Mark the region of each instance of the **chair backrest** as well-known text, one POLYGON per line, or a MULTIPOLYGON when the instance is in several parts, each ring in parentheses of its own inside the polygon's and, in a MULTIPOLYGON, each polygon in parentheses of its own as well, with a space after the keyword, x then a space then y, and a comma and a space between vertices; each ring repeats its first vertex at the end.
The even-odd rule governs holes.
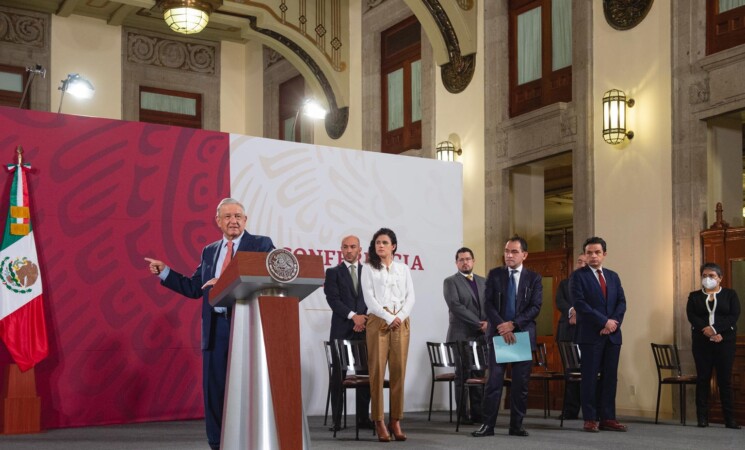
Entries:
POLYGON ((366 342, 365 340, 348 340, 338 339, 334 341, 335 343, 335 351, 333 355, 334 359, 338 359, 341 368, 349 372, 353 372, 357 374, 368 371, 368 356, 366 342))
POLYGON ((325 354, 327 362, 327 366, 329 374, 329 376, 331 376, 333 365, 333 353, 332 344, 328 341, 324 341, 324 346, 325 354))
POLYGON ((488 367, 487 353, 488 349, 484 343, 480 341, 460 341, 458 347, 457 347, 460 353, 460 358, 462 362, 462 369, 468 371, 486 370, 488 367))
POLYGON ((446 343, 426 342, 433 374, 435 368, 456 368, 455 355, 455 343, 446 343))
POLYGON ((549 371, 547 360, 547 349, 545 343, 537 343, 536 348, 533 352, 533 360, 534 366, 542 369, 547 372, 549 371))
POLYGON ((581 354, 579 349, 579 345, 571 342, 558 342, 560 356, 565 374, 567 376, 571 373, 579 373, 581 366, 581 354))
POLYGON ((661 370, 666 369, 671 370, 674 374, 679 376, 682 374, 680 361, 678 352, 677 345, 673 344, 659 344, 651 343, 651 345, 654 356, 658 374, 658 377, 661 381, 662 377, 661 370))

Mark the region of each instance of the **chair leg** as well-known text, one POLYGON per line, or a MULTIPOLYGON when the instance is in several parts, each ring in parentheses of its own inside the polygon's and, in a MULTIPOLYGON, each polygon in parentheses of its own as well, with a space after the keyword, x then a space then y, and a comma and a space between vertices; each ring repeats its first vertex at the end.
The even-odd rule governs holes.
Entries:
POLYGON ((429 408, 428 421, 432 420, 431 419, 432 406, 433 402, 433 397, 435 381, 433 377, 433 379, 431 383, 431 388, 430 397, 429 408))
POLYGON ((680 402, 681 424, 685 426, 686 422, 686 397, 685 384, 680 384, 680 402))
POLYGON ((456 432, 459 432, 460 419, 462 414, 462 409, 463 409, 465 405, 464 404, 465 394, 468 390, 469 388, 464 384, 461 391, 460 400, 457 405, 457 409, 456 414, 457 415, 456 422, 456 432))
POLYGON ((449 413, 450 423, 452 423, 452 411, 453 413, 452 404, 452 392, 453 382, 451 379, 448 383, 449 391, 449 413))
POLYGON ((561 416, 560 427, 563 427, 563 423, 566 416, 567 399, 568 393, 568 382, 566 379, 564 382, 564 392, 562 404, 562 411, 561 416))
POLYGON ((658 422, 659 408, 661 388, 661 383, 658 383, 657 401, 656 405, 656 409, 655 424, 659 423, 658 422))
POLYGON ((344 423, 344 427, 342 428, 346 429, 347 425, 347 402, 346 389, 344 389, 343 394, 343 405, 344 423))
POLYGON ((324 421, 323 425, 326 426, 327 424, 327 420, 330 403, 331 391, 331 386, 329 382, 329 387, 327 393, 327 399, 326 403, 324 421))
POLYGON ((544 419, 545 419, 550 415, 549 408, 549 391, 548 380, 543 380, 544 402, 544 419))

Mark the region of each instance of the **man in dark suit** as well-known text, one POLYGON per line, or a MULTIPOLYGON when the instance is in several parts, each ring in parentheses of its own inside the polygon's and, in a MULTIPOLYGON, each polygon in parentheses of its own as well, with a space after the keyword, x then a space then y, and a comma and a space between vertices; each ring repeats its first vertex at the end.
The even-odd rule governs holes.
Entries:
POLYGON ((202 252, 200 264, 191 277, 185 276, 171 269, 159 260, 148 258, 150 271, 159 276, 162 285, 189 298, 202 298, 201 346, 203 357, 203 390, 206 428, 209 446, 213 449, 219 449, 220 445, 222 418, 227 368, 231 313, 230 308, 212 307, 209 303, 209 292, 236 251, 268 252, 275 249, 270 237, 252 235, 244 231, 247 219, 243 205, 235 199, 225 198, 218 204, 215 219, 217 225, 223 233, 223 238, 205 247, 202 252))
MULTIPOLYGON (((474 257, 471 249, 463 247, 456 251, 455 261, 458 272, 444 280, 443 285, 444 297, 449 309, 449 326, 447 334, 447 342, 455 342, 473 340, 483 341, 488 324, 484 307, 485 279, 473 273, 474 257)), ((482 397, 480 390, 470 389, 470 419, 467 413, 467 405, 463 405, 461 413, 461 423, 482 423, 481 409, 482 397)), ((463 382, 460 370, 456 370, 455 386, 456 390, 456 402, 460 402, 460 396, 463 382)), ((456 351, 456 366, 460 367, 459 353, 456 351)))
POLYGON ((621 326, 626 309, 626 301, 618 274, 602 266, 607 250, 605 241, 598 237, 591 237, 584 242, 583 249, 589 266, 577 270, 571 275, 570 282, 572 297, 577 317, 577 327, 575 339, 580 348, 581 356, 581 397, 584 422, 583 431, 596 432, 600 430, 619 431, 627 431, 627 427, 616 420, 615 403, 617 380, 617 371, 622 341, 621 326), (598 374, 600 373, 600 386, 597 392, 598 374))
MULTIPOLYGON (((333 343, 334 339, 366 340, 366 333, 367 309, 360 286, 362 265, 359 261, 359 256, 361 251, 359 238, 355 236, 347 236, 342 241, 341 250, 344 261, 337 266, 327 269, 324 286, 324 292, 328 303, 332 310, 332 317, 329 341, 333 343)), ((345 375, 337 373, 340 368, 335 367, 332 376, 332 383, 331 388, 333 429, 340 430, 341 416, 343 408, 343 388, 338 381, 345 375)), ((358 427, 372 429, 373 425, 369 418, 370 392, 369 387, 363 387, 356 390, 356 415, 358 427)))
MULTIPOLYGON (((504 251, 505 266, 492 269, 487 278, 485 296, 485 307, 489 324, 487 332, 489 367, 489 377, 486 387, 483 405, 484 421, 480 429, 471 434, 476 437, 493 436, 504 379, 504 374, 507 364, 497 364, 494 351, 493 337, 499 335, 496 339, 503 339, 506 344, 516 343, 515 332, 529 332, 531 349, 536 350, 536 320, 542 305, 542 291, 541 276, 523 267, 523 262, 528 256, 527 242, 519 236, 514 236, 507 241, 504 251)), ((527 408, 529 377, 534 362, 530 360, 512 363, 511 408, 509 435, 518 436, 528 436, 528 432, 523 428, 522 424, 527 408)))
MULTIPOLYGON (((556 300, 556 307, 560 310, 561 314, 557 327, 556 342, 574 342, 576 327, 576 314, 573 307, 573 301, 571 295, 569 278, 561 281, 557 289, 556 300)), ((566 420, 577 420, 580 409, 580 390, 577 383, 569 383, 566 388, 567 399, 565 403, 566 407, 559 419, 566 420)), ((586 258, 584 254, 580 254, 576 261, 575 270, 586 266, 586 258)))

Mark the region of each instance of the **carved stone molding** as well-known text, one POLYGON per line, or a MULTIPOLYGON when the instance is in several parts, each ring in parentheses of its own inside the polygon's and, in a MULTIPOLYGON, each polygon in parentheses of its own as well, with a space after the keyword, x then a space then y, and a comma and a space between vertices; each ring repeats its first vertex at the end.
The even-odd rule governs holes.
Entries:
POLYGON ((368 0, 366 1, 367 7, 366 12, 374 8, 383 4, 386 0, 368 0))
POLYGON ((126 37, 127 61, 133 63, 167 68, 202 74, 212 75, 216 74, 216 60, 217 46, 207 43, 189 43, 152 35, 146 35, 134 32, 128 32, 126 37))
POLYGON ((48 25, 48 20, 40 17, 14 12, 0 10, 0 41, 39 48, 46 48, 46 43, 45 39, 46 35, 45 30, 48 25))
POLYGON ((297 55, 303 63, 310 71, 321 86, 327 101, 329 108, 329 112, 326 117, 325 122, 326 131, 331 139, 337 139, 341 137, 346 129, 348 122, 348 107, 339 108, 334 92, 328 79, 316 61, 301 47, 296 43, 287 37, 273 30, 261 28, 257 25, 257 18, 254 16, 248 16, 251 29, 263 35, 276 41, 297 55))
POLYGON ((651 8, 653 0, 603 0, 603 8, 606 20, 611 27, 620 30, 627 30, 636 26, 644 19, 651 8))
POLYGON ((281 61, 285 59, 280 53, 275 50, 265 47, 269 51, 265 52, 264 64, 264 68, 266 69, 281 61))
POLYGON ((433 18, 444 40, 449 57, 449 63, 442 65, 441 72, 443 84, 448 91, 452 93, 461 93, 469 84, 473 77, 475 69, 475 54, 462 56, 460 46, 456 32, 446 12, 442 6, 439 0, 421 0, 426 7, 433 18))
POLYGON ((710 94, 709 83, 709 78, 704 78, 689 85, 689 101, 691 105, 694 105, 708 102, 710 94))

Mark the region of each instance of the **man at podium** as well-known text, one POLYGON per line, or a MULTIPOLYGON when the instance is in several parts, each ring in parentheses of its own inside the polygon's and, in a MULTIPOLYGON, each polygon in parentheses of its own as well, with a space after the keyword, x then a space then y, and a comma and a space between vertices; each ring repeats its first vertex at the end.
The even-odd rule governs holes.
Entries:
POLYGON ((219 449, 220 443, 230 332, 231 308, 212 307, 209 302, 209 291, 232 259, 236 251, 269 252, 275 248, 270 237, 249 234, 245 229, 247 218, 243 205, 235 199, 225 197, 217 206, 215 220, 223 235, 222 239, 210 244, 203 249, 200 264, 190 277, 182 275, 156 259, 146 258, 151 272, 159 276, 162 285, 189 298, 202 298, 201 346, 203 357, 203 388, 206 430, 209 444, 212 449, 219 449))

